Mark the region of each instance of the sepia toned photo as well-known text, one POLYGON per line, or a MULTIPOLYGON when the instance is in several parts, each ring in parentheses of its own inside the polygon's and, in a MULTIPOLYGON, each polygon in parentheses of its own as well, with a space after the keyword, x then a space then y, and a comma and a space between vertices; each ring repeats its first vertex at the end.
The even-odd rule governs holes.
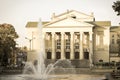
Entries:
POLYGON ((120 0, 11 0, 13 1, 7 0, 1 0, 0 3, 0 80, 120 80, 120 0))

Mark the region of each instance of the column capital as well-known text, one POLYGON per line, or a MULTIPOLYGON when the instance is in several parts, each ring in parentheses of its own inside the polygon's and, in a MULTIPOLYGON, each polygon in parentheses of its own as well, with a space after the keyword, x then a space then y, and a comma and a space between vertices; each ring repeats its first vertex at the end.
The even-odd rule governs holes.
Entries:
POLYGON ((93 34, 93 32, 89 32, 89 34, 93 34))
POLYGON ((74 32, 70 32, 70 34, 74 34, 74 32))
POLYGON ((83 38, 83 32, 80 32, 80 40, 84 39, 83 38))
POLYGON ((78 33, 82 34, 85 32, 81 31, 78 33))
POLYGON ((52 34, 52 38, 54 38, 55 34, 55 32, 51 32, 52 34))
POLYGON ((50 32, 53 34, 55 34, 55 32, 50 32))
POLYGON ((89 32, 89 37, 90 35, 89 40, 92 41, 92 37, 93 35, 92 36, 93 32, 89 32))
POLYGON ((65 34, 65 32, 61 32, 61 34, 65 34))

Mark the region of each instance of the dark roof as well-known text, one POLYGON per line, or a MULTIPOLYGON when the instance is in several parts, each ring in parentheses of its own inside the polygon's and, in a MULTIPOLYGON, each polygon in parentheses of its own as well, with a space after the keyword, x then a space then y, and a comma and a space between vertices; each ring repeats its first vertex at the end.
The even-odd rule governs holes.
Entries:
MULTIPOLYGON (((110 27, 111 26, 111 22, 109 21, 97 21, 93 22, 87 22, 90 23, 94 25, 104 27, 105 26, 110 27)), ((26 26, 28 28, 36 28, 38 24, 38 22, 28 22, 26 26)), ((49 23, 47 20, 46 22, 42 22, 43 25, 47 24, 48 23, 49 23)))
POLYGON ((111 25, 111 21, 95 21, 94 23, 98 26, 106 26, 110 27, 111 25))
POLYGON ((87 22, 96 26, 103 27, 111 27, 111 22, 109 21, 95 21, 91 22, 87 22))
POLYGON ((115 29, 120 28, 120 26, 114 26, 110 27, 110 29, 115 29))
POLYGON ((113 32, 120 31, 120 26, 112 26, 111 28, 110 26, 110 31, 113 32))
MULTIPOLYGON (((38 26, 38 22, 28 22, 26 25, 27 28, 32 28, 30 27, 35 28, 38 26)), ((47 20, 46 22, 42 22, 43 25, 49 22, 47 20)))

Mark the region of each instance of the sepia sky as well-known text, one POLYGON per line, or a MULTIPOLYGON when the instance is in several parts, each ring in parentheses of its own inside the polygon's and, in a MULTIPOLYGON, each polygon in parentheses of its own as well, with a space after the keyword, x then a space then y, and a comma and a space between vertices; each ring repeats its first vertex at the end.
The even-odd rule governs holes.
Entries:
POLYGON ((76 10, 80 12, 86 13, 87 14, 91 14, 89 13, 93 12, 95 17, 96 21, 103 21, 108 20, 106 21, 111 21, 111 22, 113 26, 117 25, 118 27, 120 20, 120 16, 117 16, 115 12, 113 11, 112 6, 113 2, 117 1, 115 0, 0 0, 0 24, 4 23, 8 23, 13 25, 15 28, 20 37, 17 41, 18 44, 19 42, 19 46, 24 46, 25 44, 26 31, 25 26, 28 21, 38 21, 40 17, 41 19, 42 17, 42 21, 46 21, 50 20, 52 13, 56 12, 56 15, 67 11, 68 10, 76 10))

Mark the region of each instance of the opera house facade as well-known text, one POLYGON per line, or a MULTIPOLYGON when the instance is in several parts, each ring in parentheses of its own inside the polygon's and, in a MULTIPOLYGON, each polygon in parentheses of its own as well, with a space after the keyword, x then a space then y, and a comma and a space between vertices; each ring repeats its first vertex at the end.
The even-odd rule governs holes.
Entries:
MULTIPOLYGON (((93 13, 87 14, 82 13, 74 10, 67 11, 61 14, 57 15, 54 13, 53 13, 50 21, 42 21, 43 30, 43 34, 45 42, 45 58, 49 60, 67 59, 71 60, 75 60, 80 61, 81 65, 83 63, 81 62, 88 64, 93 64, 102 60, 103 62, 118 61, 119 61, 119 47, 118 40, 120 36, 119 33, 119 26, 111 26, 111 22, 109 21, 96 21, 93 13)), ((28 48, 29 48, 32 50, 36 50, 37 48, 37 44, 38 44, 35 37, 37 33, 36 32, 39 21, 37 22, 36 22, 31 21, 26 24, 27 34, 27 36, 32 39, 31 44, 30 48, 28 43, 28 48)))

